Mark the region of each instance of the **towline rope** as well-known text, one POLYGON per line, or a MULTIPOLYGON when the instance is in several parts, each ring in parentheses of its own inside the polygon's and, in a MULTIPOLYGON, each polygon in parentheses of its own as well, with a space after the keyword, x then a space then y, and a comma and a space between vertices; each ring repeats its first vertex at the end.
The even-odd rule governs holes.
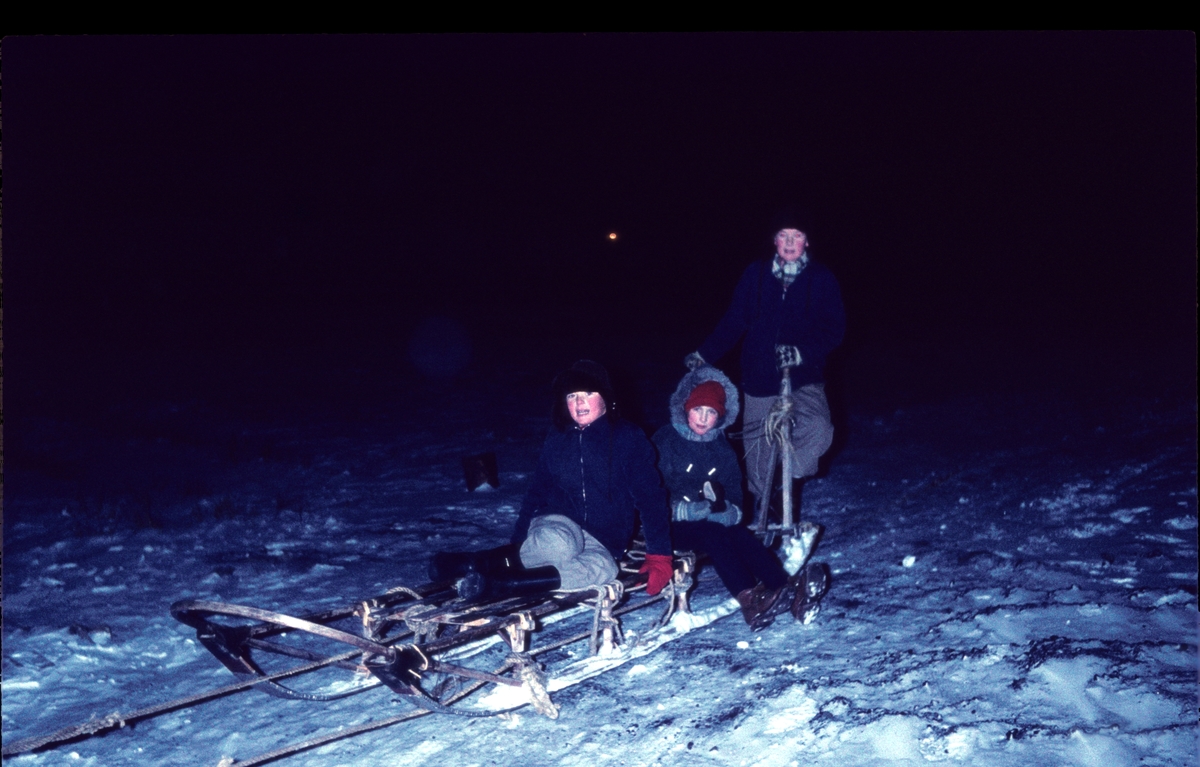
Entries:
POLYGON ((91 720, 44 735, 27 738, 3 745, 2 756, 7 757, 36 750, 52 743, 62 742, 85 736, 91 736, 110 729, 124 728, 127 724, 224 696, 261 684, 309 672, 336 663, 353 659, 361 655, 360 649, 265 676, 257 677, 227 686, 139 709, 125 715, 115 712, 105 717, 91 720))

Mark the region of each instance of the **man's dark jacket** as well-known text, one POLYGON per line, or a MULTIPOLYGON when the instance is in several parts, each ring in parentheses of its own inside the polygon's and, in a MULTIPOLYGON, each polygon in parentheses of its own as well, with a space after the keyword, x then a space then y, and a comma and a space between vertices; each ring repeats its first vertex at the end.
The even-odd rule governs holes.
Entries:
POLYGON ((803 364, 791 370, 791 381, 794 388, 823 381, 825 361, 829 353, 839 345, 845 332, 845 313, 837 281, 827 267, 811 260, 786 290, 771 271, 772 259, 752 263, 744 272, 736 287, 731 305, 716 328, 698 350, 704 359, 714 364, 744 337, 740 359, 744 392, 761 398, 779 394, 780 374, 775 366, 775 345, 795 345, 801 352, 803 364))
POLYGON ((624 421, 610 419, 607 413, 583 429, 573 425, 564 431, 554 430, 545 441, 532 484, 523 501, 512 539, 515 544, 525 540, 532 517, 544 514, 561 514, 571 518, 599 540, 619 562, 636 531, 639 512, 649 554, 671 555, 668 499, 657 470, 654 449, 640 428, 624 421))

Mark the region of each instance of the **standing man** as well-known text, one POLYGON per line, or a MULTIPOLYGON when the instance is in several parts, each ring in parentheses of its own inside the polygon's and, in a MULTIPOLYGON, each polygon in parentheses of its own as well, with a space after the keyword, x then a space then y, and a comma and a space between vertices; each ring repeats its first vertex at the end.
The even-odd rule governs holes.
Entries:
POLYGON ((718 361, 742 339, 741 366, 745 401, 743 435, 749 489, 759 500, 756 509, 767 508, 774 468, 764 422, 780 393, 781 369, 790 368, 793 426, 791 440, 796 455, 791 468, 794 479, 815 475, 819 459, 832 444, 833 428, 824 388, 824 367, 827 356, 841 343, 845 330, 845 314, 838 283, 829 269, 809 257, 807 234, 794 214, 786 214, 776 221, 773 258, 752 263, 744 272, 735 289, 731 305, 709 338, 684 360, 690 370, 718 361))

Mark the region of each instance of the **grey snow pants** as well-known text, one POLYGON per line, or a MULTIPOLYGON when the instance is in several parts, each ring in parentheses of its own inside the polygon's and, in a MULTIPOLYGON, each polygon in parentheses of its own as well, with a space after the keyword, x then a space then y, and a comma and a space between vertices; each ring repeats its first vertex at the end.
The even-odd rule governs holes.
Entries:
MULTIPOLYGON (((791 438, 794 454, 792 473, 794 478, 810 477, 817 472, 819 459, 832 445, 833 431, 829 407, 824 391, 824 384, 810 384, 793 391, 792 396, 794 422, 791 438)), ((743 432, 748 486, 752 494, 760 499, 770 486, 774 469, 771 446, 768 442, 765 427, 765 421, 777 397, 757 397, 746 394, 743 415, 743 432)))

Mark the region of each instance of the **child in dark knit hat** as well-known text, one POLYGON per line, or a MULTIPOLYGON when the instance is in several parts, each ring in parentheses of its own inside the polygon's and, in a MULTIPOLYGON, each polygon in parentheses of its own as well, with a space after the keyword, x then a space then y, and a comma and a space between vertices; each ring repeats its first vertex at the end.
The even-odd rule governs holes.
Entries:
POLYGON ((431 563, 430 578, 435 581, 455 579, 460 597, 502 597, 560 589, 574 590, 601 585, 617 577, 618 565, 640 524, 647 546, 642 572, 647 575, 647 595, 657 595, 674 575, 667 497, 656 470, 654 449, 640 428, 618 418, 610 377, 602 364, 581 359, 554 379, 553 428, 545 439, 539 461, 519 511, 510 544, 480 552, 438 552, 431 563))

